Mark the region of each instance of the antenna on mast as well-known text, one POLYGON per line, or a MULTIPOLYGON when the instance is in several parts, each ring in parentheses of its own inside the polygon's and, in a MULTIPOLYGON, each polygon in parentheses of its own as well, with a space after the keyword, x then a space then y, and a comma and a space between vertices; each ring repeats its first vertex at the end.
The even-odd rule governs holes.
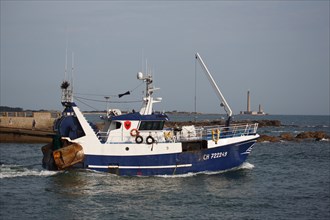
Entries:
POLYGON ((66 45, 66 49, 65 64, 65 68, 64 77, 64 81, 67 80, 67 60, 68 58, 67 53, 68 45, 66 45))
POLYGON ((141 71, 144 72, 144 51, 142 47, 141 56, 142 54, 141 63, 141 71))
POLYGON ((65 68, 64 77, 64 81, 68 80, 67 79, 67 71, 68 57, 67 52, 68 54, 68 27, 66 27, 66 44, 65 59, 65 68))
POLYGON ((72 52, 72 61, 71 76, 71 89, 73 92, 73 85, 74 71, 74 52, 72 52))
POLYGON ((70 80, 67 75, 68 56, 68 38, 67 36, 66 43, 66 49, 65 60, 65 64, 64 79, 61 85, 62 93, 62 105, 66 105, 64 106, 70 105, 73 101, 72 91, 73 73, 73 53, 72 56, 72 61, 71 78, 71 87, 70 89, 70 84, 69 80, 70 80))
POLYGON ((197 120, 197 61, 195 58, 195 89, 194 93, 195 91, 194 102, 194 107, 195 119, 195 123, 197 120))

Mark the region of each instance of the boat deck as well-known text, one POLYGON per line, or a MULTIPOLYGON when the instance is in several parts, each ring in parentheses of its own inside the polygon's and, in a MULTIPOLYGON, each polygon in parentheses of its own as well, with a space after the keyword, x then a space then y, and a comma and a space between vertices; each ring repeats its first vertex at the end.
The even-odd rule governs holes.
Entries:
MULTIPOLYGON (((154 137, 153 138, 156 143, 173 142, 195 141, 204 140, 209 140, 218 141, 219 139, 236 137, 254 135, 257 133, 258 123, 254 123, 252 124, 234 124, 228 127, 220 125, 210 126, 197 127, 193 126, 183 126, 180 129, 172 128, 164 130, 147 130, 139 131, 139 134, 145 141, 148 136, 154 137)), ((108 132, 102 132, 100 131, 96 133, 102 144, 106 142, 108 138, 109 134, 108 132)), ((135 136, 128 136, 126 137, 122 137, 122 143, 136 143, 135 136)), ((106 143, 112 143, 111 141, 106 143)), ((114 142, 118 144, 118 141, 114 142)))

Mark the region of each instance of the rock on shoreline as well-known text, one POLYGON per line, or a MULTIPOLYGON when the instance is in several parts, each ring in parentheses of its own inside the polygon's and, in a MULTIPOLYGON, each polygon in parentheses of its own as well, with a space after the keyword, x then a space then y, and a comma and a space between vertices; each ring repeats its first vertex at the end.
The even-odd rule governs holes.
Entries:
POLYGON ((298 134, 295 137, 293 134, 289 133, 282 133, 281 135, 277 136, 271 136, 263 134, 261 134, 259 140, 258 138, 258 142, 270 142, 289 141, 296 141, 298 142, 304 140, 313 140, 317 141, 324 140, 329 140, 330 138, 330 136, 325 133, 327 132, 321 131, 317 131, 313 132, 309 131, 310 132, 302 132, 298 134))

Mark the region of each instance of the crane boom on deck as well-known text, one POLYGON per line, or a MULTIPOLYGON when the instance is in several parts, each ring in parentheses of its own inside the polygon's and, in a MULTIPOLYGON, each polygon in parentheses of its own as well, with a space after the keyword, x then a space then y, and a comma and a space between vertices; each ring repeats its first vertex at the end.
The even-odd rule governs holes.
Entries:
POLYGON ((228 116, 227 125, 229 126, 232 114, 232 111, 230 107, 224 97, 216 83, 207 67, 204 62, 199 53, 196 53, 195 58, 197 59, 204 70, 205 73, 209 81, 216 93, 218 97, 221 102, 220 105, 223 106, 228 116))

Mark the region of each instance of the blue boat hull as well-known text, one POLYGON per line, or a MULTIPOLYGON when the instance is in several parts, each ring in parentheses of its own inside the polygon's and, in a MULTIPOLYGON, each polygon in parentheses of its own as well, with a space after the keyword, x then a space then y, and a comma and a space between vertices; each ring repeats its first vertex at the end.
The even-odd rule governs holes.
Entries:
POLYGON ((118 175, 129 176, 144 175, 142 176, 165 175, 171 175, 191 173, 196 173, 206 171, 221 171, 231 169, 239 166, 244 162, 251 151, 256 139, 247 141, 209 149, 194 151, 189 151, 180 153, 142 156, 113 156, 91 155, 85 155, 83 167, 86 168, 98 171, 114 173, 118 175))

